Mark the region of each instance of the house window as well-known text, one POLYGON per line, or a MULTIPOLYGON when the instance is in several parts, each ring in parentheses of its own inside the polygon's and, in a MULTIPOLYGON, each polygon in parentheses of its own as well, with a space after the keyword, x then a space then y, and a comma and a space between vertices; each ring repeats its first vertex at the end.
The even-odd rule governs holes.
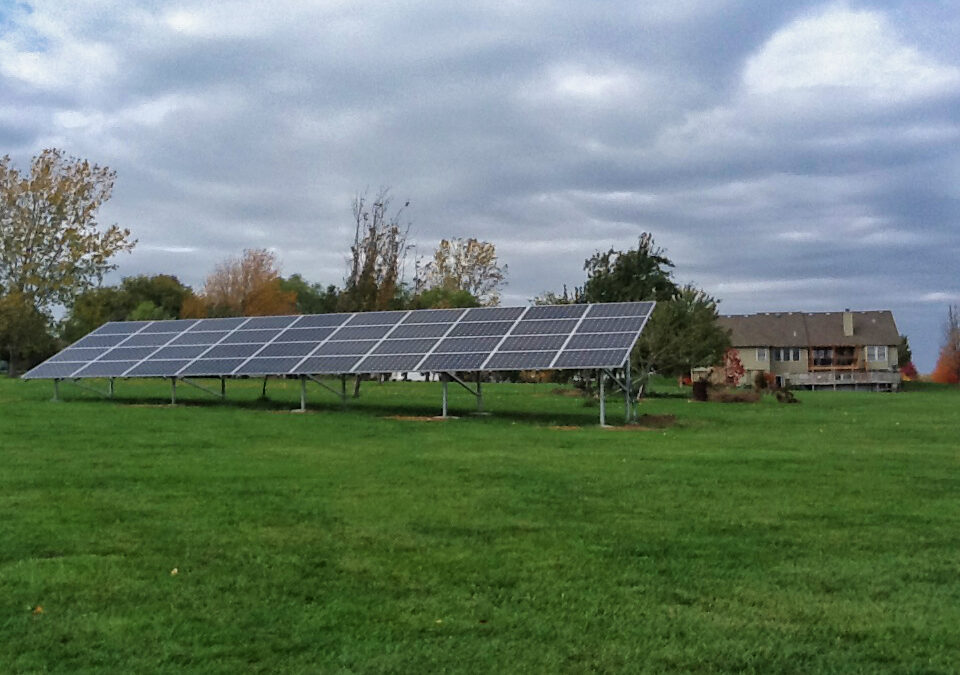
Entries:
POLYGON ((767 360, 767 352, 766 348, 756 348, 756 357, 757 361, 763 362, 767 360))
POLYGON ((814 366, 829 366, 833 365, 834 356, 832 348, 817 348, 813 350, 813 362, 814 366))
POLYGON ((887 346, 867 346, 865 348, 866 360, 873 362, 886 362, 888 358, 887 351, 887 346))
POLYGON ((800 349, 782 348, 775 348, 771 350, 773 361, 800 361, 800 349))
POLYGON ((800 360, 800 349, 794 348, 792 351, 792 360, 795 361, 799 362, 800 360))

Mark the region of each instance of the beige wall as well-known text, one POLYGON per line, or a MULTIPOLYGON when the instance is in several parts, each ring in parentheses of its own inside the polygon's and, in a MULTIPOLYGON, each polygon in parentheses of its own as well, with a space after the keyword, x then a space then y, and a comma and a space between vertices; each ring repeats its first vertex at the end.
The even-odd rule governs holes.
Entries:
POLYGON ((898 354, 896 346, 887 346, 887 359, 883 361, 866 361, 865 364, 866 370, 876 371, 877 370, 888 370, 897 369, 898 365, 898 354))
MULTIPOLYGON (((772 349, 766 349, 766 359, 762 361, 757 359, 757 349, 753 347, 737 347, 737 352, 745 370, 750 377, 755 372, 760 371, 773 373, 778 375, 784 374, 807 373, 809 368, 809 356, 807 348, 800 348, 800 361, 773 361, 772 349)), ((893 370, 898 367, 896 346, 887 346, 887 359, 883 361, 865 361, 865 370, 893 370)), ((859 359, 865 359, 865 350, 861 348, 859 359)))
POLYGON ((745 370, 749 372, 760 371, 768 372, 770 363, 770 355, 769 350, 766 350, 766 360, 762 361, 758 361, 756 357, 756 348, 737 348, 738 355, 745 370))
POLYGON ((757 349, 752 347, 736 348, 741 361, 746 371, 751 372, 762 371, 777 374, 802 373, 808 371, 808 350, 801 348, 798 361, 773 361, 772 349, 766 349, 766 360, 757 360, 757 349))

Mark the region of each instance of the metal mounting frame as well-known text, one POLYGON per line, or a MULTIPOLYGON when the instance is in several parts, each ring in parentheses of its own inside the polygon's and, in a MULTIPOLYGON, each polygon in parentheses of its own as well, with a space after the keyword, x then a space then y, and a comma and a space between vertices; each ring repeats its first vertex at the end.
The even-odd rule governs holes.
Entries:
POLYGON ((59 387, 59 383, 62 382, 68 383, 79 389, 94 393, 104 398, 113 399, 115 387, 114 382, 115 378, 108 378, 108 387, 106 393, 100 390, 86 384, 82 384, 80 378, 54 378, 54 394, 53 401, 61 401, 59 387))
POLYGON ((305 412, 307 405, 307 397, 306 384, 308 379, 314 382, 314 383, 332 393, 340 399, 342 405, 345 407, 347 402, 346 387, 346 375, 340 375, 340 379, 341 387, 339 392, 329 385, 313 375, 300 375, 300 412, 305 412))
POLYGON ((442 418, 448 417, 448 384, 451 380, 458 384, 477 398, 477 413, 483 413, 483 397, 481 380, 482 378, 482 371, 476 371, 476 389, 471 388, 469 384, 459 377, 453 372, 446 371, 440 373, 442 385, 442 418))

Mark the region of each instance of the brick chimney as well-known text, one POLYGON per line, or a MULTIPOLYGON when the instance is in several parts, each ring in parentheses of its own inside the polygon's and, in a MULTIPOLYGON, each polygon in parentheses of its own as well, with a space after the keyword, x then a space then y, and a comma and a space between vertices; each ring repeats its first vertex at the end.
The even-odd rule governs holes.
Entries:
POLYGON ((848 307, 843 313, 843 333, 845 337, 852 337, 854 333, 853 314, 848 307))

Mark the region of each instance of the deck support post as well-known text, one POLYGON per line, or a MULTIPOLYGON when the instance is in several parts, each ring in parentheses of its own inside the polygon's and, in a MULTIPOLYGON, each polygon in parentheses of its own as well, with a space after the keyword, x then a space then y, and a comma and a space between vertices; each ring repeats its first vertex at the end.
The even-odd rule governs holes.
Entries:
POLYGON ((624 369, 624 386, 625 408, 625 423, 628 424, 633 420, 633 410, 631 396, 631 366, 628 356, 628 361, 624 369))
POLYGON ((606 373, 602 370, 598 370, 599 392, 599 412, 600 426, 606 426, 605 392, 605 383, 606 373))
POLYGON ((479 370, 476 374, 476 387, 477 409, 478 412, 483 412, 483 400, 481 378, 482 373, 479 370))
POLYGON ((449 376, 445 373, 441 373, 442 391, 442 417, 445 418, 448 416, 448 386, 449 376))

